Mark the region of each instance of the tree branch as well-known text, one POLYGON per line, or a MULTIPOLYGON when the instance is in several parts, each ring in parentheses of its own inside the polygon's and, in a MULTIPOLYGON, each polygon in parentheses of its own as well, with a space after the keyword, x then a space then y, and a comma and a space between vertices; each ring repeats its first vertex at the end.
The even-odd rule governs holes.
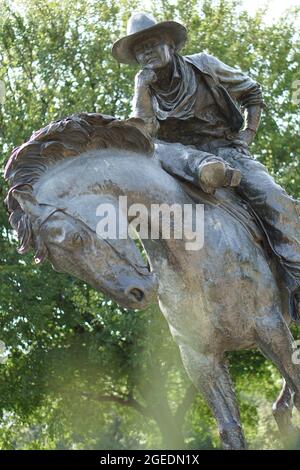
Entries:
POLYGON ((120 405, 130 407, 134 409, 140 413, 144 416, 150 417, 153 418, 152 415, 148 409, 139 403, 132 397, 122 397, 115 395, 103 395, 95 393, 85 392, 81 396, 97 401, 106 402, 114 402, 120 404, 120 405))

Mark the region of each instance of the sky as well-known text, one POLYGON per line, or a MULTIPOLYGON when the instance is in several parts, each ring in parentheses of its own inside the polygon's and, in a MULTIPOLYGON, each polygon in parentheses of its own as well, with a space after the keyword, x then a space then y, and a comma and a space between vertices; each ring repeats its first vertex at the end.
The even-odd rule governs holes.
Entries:
MULTIPOLYGON (((242 0, 243 5, 246 10, 251 14, 255 14, 257 10, 267 3, 269 4, 268 11, 266 15, 265 19, 267 23, 272 23, 272 21, 277 20, 285 10, 291 7, 300 6, 300 0, 242 0)), ((22 0, 10 0, 12 5, 18 10, 22 11, 22 0)), ((148 9, 149 6, 155 4, 155 0, 141 0, 140 4, 148 9)), ((299 17, 299 26, 300 24, 300 15, 299 17)))
MULTIPOLYGON (((268 12, 265 19, 269 23, 279 18, 285 10, 291 7, 300 6, 300 0, 269 0, 269 5, 268 12)), ((248 10, 250 14, 254 14, 256 10, 267 2, 260 0, 243 0, 244 8, 248 10)))
MULTIPOLYGON (((268 10, 265 17, 265 21, 270 24, 278 19, 286 9, 297 6, 300 6, 300 0, 242 0, 243 7, 252 15, 260 8, 262 8, 265 4, 269 4, 268 10)), ((155 0, 141 0, 141 5, 143 5, 147 11, 147 9, 151 10, 150 4, 155 4, 155 0)), ((299 24, 300 26, 300 14, 298 17, 299 24)))

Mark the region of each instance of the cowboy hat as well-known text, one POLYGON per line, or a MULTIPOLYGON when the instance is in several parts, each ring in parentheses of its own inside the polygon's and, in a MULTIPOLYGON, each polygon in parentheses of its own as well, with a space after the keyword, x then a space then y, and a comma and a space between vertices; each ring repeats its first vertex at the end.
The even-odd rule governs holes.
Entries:
POLYGON ((124 37, 116 41, 113 45, 112 50, 112 54, 118 62, 128 64, 137 61, 133 51, 133 46, 144 39, 155 36, 169 38, 174 44, 176 50, 180 50, 183 46, 187 38, 187 32, 184 26, 174 21, 165 21, 157 23, 151 15, 143 12, 136 13, 133 13, 128 22, 127 29, 127 36, 124 37))

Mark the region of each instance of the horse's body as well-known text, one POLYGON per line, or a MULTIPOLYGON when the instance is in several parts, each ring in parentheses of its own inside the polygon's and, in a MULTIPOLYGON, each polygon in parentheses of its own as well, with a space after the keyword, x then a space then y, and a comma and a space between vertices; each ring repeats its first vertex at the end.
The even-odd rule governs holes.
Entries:
MULTIPOLYGON (((218 422, 224 448, 246 448, 234 394, 224 357, 226 351, 257 347, 276 364, 288 383, 280 402, 280 406, 289 404, 292 390, 296 405, 299 409, 300 379, 299 367, 292 363, 292 338, 285 319, 284 304, 280 294, 272 265, 259 242, 255 242, 248 229, 220 205, 206 202, 204 213, 204 245, 200 250, 190 251, 185 249, 185 239, 142 240, 152 268, 158 280, 158 300, 160 308, 170 326, 170 330, 179 347, 184 365, 193 383, 204 395, 218 422)), ((38 222, 33 226, 42 238, 54 267, 70 272, 110 295, 122 304, 129 305, 125 292, 137 292, 135 283, 121 291, 119 279, 126 277, 126 260, 122 262, 122 271, 116 271, 118 283, 110 273, 117 269, 118 260, 110 257, 110 251, 106 252, 105 278, 111 278, 108 288, 99 274, 104 268, 89 256, 89 251, 78 246, 77 251, 65 243, 76 222, 78 234, 82 225, 90 230, 90 238, 95 231, 97 224, 96 208, 101 203, 109 203, 118 209, 118 197, 127 195, 129 208, 132 204, 143 204, 150 212, 151 204, 195 204, 195 197, 201 203, 201 192, 195 192, 193 199, 184 189, 182 185, 163 170, 157 158, 139 152, 94 149, 57 162, 41 175, 32 186, 31 196, 22 197, 22 188, 13 193, 23 210, 38 222), (56 231, 68 218, 68 225, 58 240, 56 231), (85 257, 83 264, 80 249, 85 257)), ((126 243, 123 253, 138 266, 138 255, 129 255, 135 244, 124 240, 112 241, 116 253, 122 252, 122 246, 126 243)), ((146 299, 151 298, 152 284, 145 275, 146 299)), ((95 248, 97 241, 90 239, 91 253, 100 255, 95 248)), ((233 191, 229 198, 238 206, 240 202, 233 191)), ((137 288, 143 291, 143 279, 139 276, 137 288)))

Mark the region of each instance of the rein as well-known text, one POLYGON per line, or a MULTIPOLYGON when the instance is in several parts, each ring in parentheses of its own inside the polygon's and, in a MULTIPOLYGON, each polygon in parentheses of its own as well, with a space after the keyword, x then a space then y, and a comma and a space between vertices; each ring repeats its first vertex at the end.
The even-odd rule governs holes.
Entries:
POLYGON ((145 272, 145 268, 142 266, 135 263, 130 260, 125 256, 112 244, 106 239, 99 236, 96 231, 89 226, 85 221, 80 218, 82 217, 76 216, 76 217, 68 212, 64 209, 58 208, 49 204, 40 204, 55 208, 54 210, 47 215, 44 220, 42 220, 38 227, 38 232, 39 232, 44 223, 54 214, 57 212, 62 212, 66 215, 72 218, 72 219, 80 221, 87 229, 95 234, 99 238, 105 242, 118 256, 121 259, 127 263, 143 276, 148 276, 150 272, 149 271, 145 272))

